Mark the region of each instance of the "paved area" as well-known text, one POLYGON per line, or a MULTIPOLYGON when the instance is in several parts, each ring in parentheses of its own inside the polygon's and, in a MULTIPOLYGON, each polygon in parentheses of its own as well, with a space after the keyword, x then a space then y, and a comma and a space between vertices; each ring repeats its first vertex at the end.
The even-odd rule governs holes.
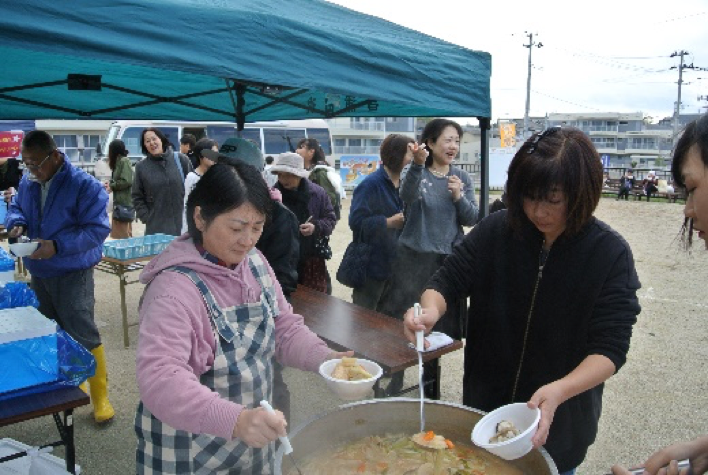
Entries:
MULTIPOLYGON (((606 386, 599 437, 578 472, 582 475, 602 475, 616 462, 639 462, 656 448, 669 442, 708 433, 708 380, 704 367, 708 359, 708 334, 706 320, 708 309, 708 254, 699 242, 690 256, 678 251, 675 239, 682 222, 682 205, 661 203, 618 202, 606 197, 601 203, 596 216, 606 221, 622 234, 632 247, 643 287, 639 295, 643 310, 635 330, 628 363, 606 386)), ((76 411, 77 460, 86 475, 119 475, 134 473, 134 447, 133 417, 138 400, 135 378, 134 347, 123 348, 117 277, 96 272, 96 317, 100 325, 108 358, 111 400, 117 411, 117 418, 110 426, 98 428, 88 407, 76 411)), ((318 376, 286 369, 286 377, 292 393, 293 427, 315 415, 336 408, 341 402, 335 399, 318 376)), ((0 438, 8 437, 30 444, 40 444, 55 432, 52 418, 42 419, 0 429, 0 438)), ((461 402, 462 350, 443 358, 442 400, 461 402)), ((334 255, 329 264, 330 272, 334 274, 351 235, 346 222, 349 201, 345 200, 342 220, 336 228, 332 242, 334 255)), ((143 285, 128 285, 127 302, 131 321, 137 321, 137 307, 143 285)), ((350 290, 335 282, 334 295, 350 301, 350 290)), ((137 337, 137 327, 131 327, 130 334, 133 345, 137 337)), ((407 382, 413 383, 414 375, 409 371, 407 382)), ((136 235, 142 234, 142 228, 136 225, 136 235)), ((56 449, 56 455, 63 456, 63 449, 56 449)))

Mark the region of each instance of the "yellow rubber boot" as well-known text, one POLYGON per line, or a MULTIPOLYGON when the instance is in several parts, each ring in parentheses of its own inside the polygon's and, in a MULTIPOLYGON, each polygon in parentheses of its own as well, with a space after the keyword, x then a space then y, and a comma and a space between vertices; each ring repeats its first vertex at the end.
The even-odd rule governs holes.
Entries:
POLYGON ((115 412, 108 399, 106 362, 103 344, 90 351, 95 356, 96 364, 96 371, 94 376, 88 379, 90 391, 91 402, 94 408, 94 415, 96 422, 101 423, 111 420, 114 416, 115 412))

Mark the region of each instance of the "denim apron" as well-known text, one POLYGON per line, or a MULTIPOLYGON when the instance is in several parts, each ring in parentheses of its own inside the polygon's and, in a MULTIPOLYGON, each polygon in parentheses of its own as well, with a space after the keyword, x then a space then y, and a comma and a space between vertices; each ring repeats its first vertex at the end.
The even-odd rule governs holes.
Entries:
MULTIPOLYGON (((258 407, 261 400, 271 400, 273 371, 272 362, 275 351, 274 318, 279 314, 273 281, 262 258, 254 249, 249 254, 249 267, 261 286, 261 301, 227 308, 219 308, 212 294, 196 272, 184 267, 174 267, 166 270, 180 273, 190 278, 202 293, 215 334, 216 350, 213 367, 200 376, 200 382, 224 398, 249 408, 258 407)), ((141 401, 136 414, 135 428, 138 439, 136 458, 137 474, 273 474, 274 452, 274 442, 261 449, 251 448, 238 439, 231 440, 204 434, 196 434, 174 429, 151 414, 141 401)))

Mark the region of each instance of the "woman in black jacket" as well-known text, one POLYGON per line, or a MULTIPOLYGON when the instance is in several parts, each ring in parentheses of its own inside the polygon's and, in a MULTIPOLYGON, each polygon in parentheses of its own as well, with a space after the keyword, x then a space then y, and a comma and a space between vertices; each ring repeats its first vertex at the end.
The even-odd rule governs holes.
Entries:
POLYGON ((601 410, 603 383, 625 363, 633 325, 640 310, 636 292, 640 286, 628 243, 610 227, 592 216, 600 197, 603 178, 602 163, 590 140, 578 129, 556 127, 532 136, 516 154, 508 170, 507 210, 498 211, 478 223, 428 283, 420 301, 424 310, 416 322, 411 309, 405 314, 405 337, 414 342, 416 330, 429 331, 452 300, 470 297, 463 383, 463 403, 488 412, 511 402, 527 402, 528 407, 541 409, 541 419, 533 441, 535 448, 544 445, 563 475, 572 473, 583 460, 590 445, 594 442, 601 410))

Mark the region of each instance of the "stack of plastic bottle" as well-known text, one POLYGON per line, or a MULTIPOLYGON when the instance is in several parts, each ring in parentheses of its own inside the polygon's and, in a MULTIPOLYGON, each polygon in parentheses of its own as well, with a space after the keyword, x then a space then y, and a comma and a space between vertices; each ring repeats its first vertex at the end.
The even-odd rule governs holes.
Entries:
POLYGON ((146 236, 115 240, 105 242, 103 246, 103 252, 104 256, 122 260, 127 260, 137 258, 150 256, 158 254, 164 250, 176 236, 161 234, 155 234, 146 236))

